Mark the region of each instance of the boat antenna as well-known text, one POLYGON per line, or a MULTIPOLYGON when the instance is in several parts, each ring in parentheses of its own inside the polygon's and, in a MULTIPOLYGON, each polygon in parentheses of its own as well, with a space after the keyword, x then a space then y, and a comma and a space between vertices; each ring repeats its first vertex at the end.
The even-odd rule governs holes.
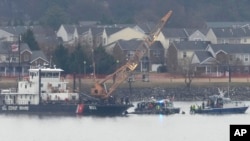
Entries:
POLYGON ((96 82, 96 78, 95 69, 95 64, 94 53, 94 49, 92 47, 92 58, 93 72, 93 78, 94 82, 96 82))

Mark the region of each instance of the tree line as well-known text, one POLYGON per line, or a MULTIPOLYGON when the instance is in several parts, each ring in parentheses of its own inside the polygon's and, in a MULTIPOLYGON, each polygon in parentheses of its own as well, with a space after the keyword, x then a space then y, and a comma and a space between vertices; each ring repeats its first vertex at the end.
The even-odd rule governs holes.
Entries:
POLYGON ((40 1, 28 0, 2 0, 0 3, 0 23, 8 22, 8 25, 21 25, 26 23, 31 24, 39 23, 40 24, 49 26, 57 30, 61 24, 76 24, 80 21, 100 21, 100 24, 129 23, 138 23, 148 21, 156 21, 168 11, 173 10, 173 15, 168 25, 170 27, 204 27, 206 21, 250 21, 250 13, 247 11, 250 7, 250 0, 183 0, 107 0, 44 0, 40 1))
POLYGON ((94 66, 95 68, 95 73, 98 74, 102 74, 106 75, 111 73, 115 70, 117 66, 116 61, 111 55, 107 54, 104 48, 100 47, 98 47, 94 49, 90 49, 89 47, 78 44, 72 51, 65 47, 61 44, 55 49, 52 57, 53 63, 57 65, 56 66, 61 68, 63 69, 65 73, 69 73, 74 74, 72 73, 81 74, 89 74, 94 73, 94 66))

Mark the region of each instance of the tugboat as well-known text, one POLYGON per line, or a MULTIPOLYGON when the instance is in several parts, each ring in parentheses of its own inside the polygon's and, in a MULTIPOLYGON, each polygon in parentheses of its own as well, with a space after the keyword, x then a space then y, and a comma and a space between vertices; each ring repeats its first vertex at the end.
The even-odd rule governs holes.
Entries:
POLYGON ((180 113, 180 108, 178 107, 174 107, 174 105, 173 100, 169 99, 170 98, 160 100, 158 101, 153 98, 149 99, 151 100, 145 101, 144 101, 137 103, 137 106, 132 114, 160 114, 167 115, 180 113))
POLYGON ((221 91, 218 92, 221 94, 217 95, 213 95, 209 96, 206 102, 203 101, 201 105, 197 106, 193 105, 190 106, 190 113, 193 114, 195 113, 200 114, 238 114, 245 113, 249 106, 240 101, 233 101, 228 97, 224 97, 224 93, 221 91))
POLYGON ((34 67, 29 69, 29 76, 26 78, 18 82, 18 88, 1 89, 0 94, 0 113, 13 113, 36 114, 68 114, 73 115, 77 114, 82 115, 119 115, 126 113, 126 110, 132 105, 126 104, 114 103, 114 101, 110 102, 101 101, 97 99, 96 100, 83 98, 82 94, 74 92, 70 92, 67 86, 67 82, 63 79, 61 79, 61 72, 64 70, 57 68, 34 67))

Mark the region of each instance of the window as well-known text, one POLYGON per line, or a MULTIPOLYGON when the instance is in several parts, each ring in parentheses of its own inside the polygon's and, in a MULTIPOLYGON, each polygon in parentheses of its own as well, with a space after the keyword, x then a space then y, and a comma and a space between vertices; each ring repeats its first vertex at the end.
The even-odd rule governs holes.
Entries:
POLYGON ((247 62, 249 61, 249 59, 248 55, 244 55, 244 61, 247 62))
POLYGON ((153 51, 153 55, 156 57, 160 57, 160 51, 156 50, 158 51, 153 51))
POLYGON ((133 51, 128 51, 126 56, 128 57, 126 58, 130 58, 133 57, 135 52, 133 51))
POLYGON ((187 53, 185 52, 183 52, 183 58, 186 58, 187 57, 187 53))

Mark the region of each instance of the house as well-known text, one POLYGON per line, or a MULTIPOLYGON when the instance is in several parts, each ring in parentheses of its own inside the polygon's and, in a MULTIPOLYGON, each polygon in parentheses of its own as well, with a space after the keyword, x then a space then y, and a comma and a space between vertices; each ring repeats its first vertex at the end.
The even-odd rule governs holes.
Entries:
POLYGON ((210 29, 205 28, 201 29, 187 29, 185 28, 183 29, 188 39, 188 41, 209 41, 206 36, 209 30, 210 29))
POLYGON ((210 42, 206 41, 184 41, 178 42, 174 41, 176 42, 171 43, 168 49, 167 54, 167 62, 168 70, 171 72, 175 72, 179 70, 180 68, 184 69, 188 69, 187 67, 191 65, 191 60, 193 56, 195 51, 205 51, 207 47, 210 42))
POLYGON ((65 24, 61 25, 59 29, 56 33, 57 37, 60 37, 62 40, 64 44, 72 46, 72 45, 76 45, 77 42, 79 37, 77 31, 77 29, 75 25, 63 25, 65 24))
POLYGON ((43 58, 43 61, 38 61, 40 62, 35 65, 43 65, 44 63, 48 63, 48 62, 44 54, 42 53, 39 54, 41 55, 35 55, 38 53, 33 53, 30 49, 28 45, 25 43, 21 43, 20 46, 18 44, 7 42, 0 42, 0 74, 3 76, 18 76, 20 71, 20 75, 23 76, 27 74, 31 64, 38 58, 43 58), (20 56, 19 58, 19 54, 20 52, 20 56), (20 47, 20 51, 19 49, 20 47))
POLYGON ((188 39, 188 37, 183 28, 164 28, 163 27, 162 32, 164 36, 168 41, 166 41, 170 43, 169 44, 173 43, 175 41, 179 41, 177 42, 183 41, 187 41, 188 39))
POLYGON ((30 62, 31 66, 39 66, 50 65, 52 68, 51 60, 49 61, 48 62, 47 58, 43 52, 44 51, 38 50, 36 51, 32 51, 31 58, 29 64, 30 62))
POLYGON ((165 65, 165 50, 163 46, 160 41, 156 41, 150 48, 145 44, 143 40, 137 39, 132 39, 127 41, 125 40, 119 40, 114 44, 113 45, 113 52, 112 54, 116 60, 119 60, 119 63, 124 64, 130 59, 134 59, 133 58, 135 54, 136 50, 145 50, 145 52, 143 56, 140 60, 139 64, 137 68, 137 71, 144 72, 152 71, 155 72, 159 70, 157 69, 161 66, 165 65))
MULTIPOLYGON (((155 41, 149 49, 149 70, 153 72, 158 72, 160 67, 166 66, 166 58, 165 54, 166 51, 164 47, 160 41, 155 41)), ((145 60, 144 62, 146 62, 145 60)))
POLYGON ((109 44, 113 42, 117 41, 121 39, 124 40, 139 39, 143 39, 145 36, 146 35, 141 32, 133 28, 129 27, 124 27, 126 28, 105 28, 107 35, 107 44, 109 44))
POLYGON ((216 59, 220 64, 220 71, 223 72, 228 71, 228 67, 230 66, 231 67, 231 71, 235 73, 238 72, 239 73, 249 72, 250 70, 250 44, 210 44, 207 49, 216 59))
POLYGON ((218 76, 216 77, 221 76, 221 72, 220 75, 218 69, 219 62, 214 57, 211 53, 211 52, 204 50, 206 51, 195 51, 191 60, 192 67, 193 65, 194 67, 194 71, 196 74, 197 75, 203 75, 218 76))
POLYGON ((229 27, 225 28, 210 28, 207 35, 208 40, 211 41, 212 44, 249 44, 250 42, 250 29, 247 27, 229 27))
MULTIPOLYGON (((156 26, 156 23, 151 22, 147 22, 145 23, 141 23, 136 26, 132 27, 137 31, 143 33, 144 35, 142 38, 142 39, 145 38, 146 35, 147 37, 156 26)), ((163 46, 165 50, 167 50, 169 46, 169 39, 167 38, 166 37, 163 32, 160 32, 156 40, 156 41, 160 41, 163 46)), ((166 54, 165 55, 166 57, 166 54)))
MULTIPOLYGON (((117 61, 118 59, 120 64, 125 64, 128 60, 133 58, 137 49, 141 46, 145 47, 147 45, 143 43, 143 40, 136 39, 132 39, 127 41, 125 40, 120 40, 116 41, 116 42, 112 51, 113 51, 112 54, 117 61)), ((141 66, 142 67, 141 63, 143 62, 140 62, 140 68, 138 65, 137 70, 142 71, 142 70, 141 66)), ((148 52, 146 52, 144 56, 148 56, 148 52)))
POLYGON ((231 28, 242 27, 249 26, 250 24, 250 22, 206 22, 206 27, 209 28, 231 28))
POLYGON ((18 40, 19 36, 27 31, 27 27, 25 26, 15 26, 17 27, 13 26, 7 26, 5 27, 0 27, 0 41, 2 41, 13 42, 18 40))

